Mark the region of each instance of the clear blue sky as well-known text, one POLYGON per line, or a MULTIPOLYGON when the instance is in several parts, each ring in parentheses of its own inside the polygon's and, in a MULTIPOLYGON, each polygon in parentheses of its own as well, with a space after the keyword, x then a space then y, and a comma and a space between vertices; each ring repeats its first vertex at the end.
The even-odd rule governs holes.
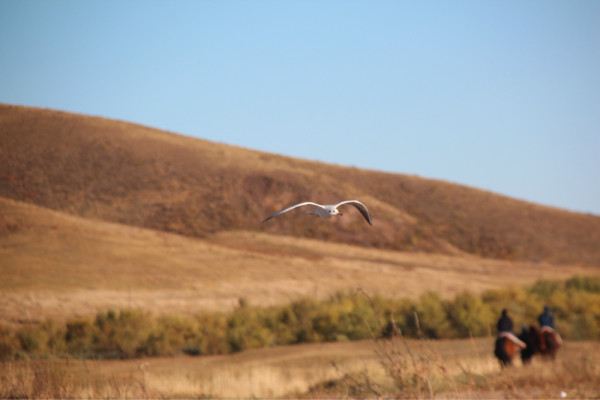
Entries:
POLYGON ((301 0, 264 1, 242 0, 186 1, 0 0, 0 102, 50 108, 134 122, 178 133, 269 152, 349 166, 410 174, 456 182, 537 203, 600 215, 600 0, 353 1, 301 0))

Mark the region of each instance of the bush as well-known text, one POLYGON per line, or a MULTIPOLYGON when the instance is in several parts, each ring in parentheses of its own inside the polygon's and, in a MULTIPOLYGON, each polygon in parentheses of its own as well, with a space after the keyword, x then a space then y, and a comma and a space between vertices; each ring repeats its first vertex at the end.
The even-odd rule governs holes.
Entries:
POLYGON ((565 288, 568 290, 577 291, 581 291, 595 293, 600 293, 600 277, 587 277, 575 276, 565 282, 565 288))
POLYGON ((17 336, 20 346, 19 346, 24 352, 34 356, 39 356, 48 354, 48 342, 49 338, 44 329, 40 326, 28 326, 18 331, 17 336))
POLYGON ((314 323, 318 313, 318 306, 317 302, 311 299, 303 299, 292 303, 291 307, 294 317, 293 319, 295 323, 291 328, 294 333, 295 339, 293 343, 303 343, 320 342, 324 339, 314 330, 314 323))
POLYGON ((195 317, 154 317, 140 310, 100 311, 95 318, 77 318, 62 324, 49 320, 37 325, 26 326, 16 330, 0 327, 0 359, 8 360, 23 356, 39 357, 68 355, 81 358, 126 358, 148 356, 170 356, 178 354, 199 355, 223 354, 259 347, 311 342, 357 340, 400 333, 408 337, 446 338, 495 335, 495 323, 503 308, 510 309, 516 329, 521 324, 537 324, 537 318, 545 304, 550 305, 555 315, 556 326, 564 339, 600 339, 600 278, 575 277, 564 282, 539 281, 529 286, 486 291, 481 297, 468 292, 462 292, 449 301, 433 292, 424 293, 417 301, 405 299, 393 300, 376 297, 370 298, 362 292, 339 293, 324 301, 305 298, 280 307, 262 308, 252 306, 242 299, 238 307, 230 313, 204 313, 195 317))
POLYGON ((475 337, 489 335, 495 322, 495 319, 489 304, 484 303, 482 299, 468 292, 464 292, 457 295, 453 301, 448 304, 448 315, 457 337, 466 337, 473 336, 475 337))
POLYGON ((287 305, 276 310, 271 314, 271 318, 267 319, 266 323, 273 333, 273 345, 282 345, 298 343, 299 339, 297 333, 300 322, 291 305, 287 305))
POLYGON ((174 356, 183 350, 186 354, 187 342, 193 339, 196 331, 197 330, 193 321, 179 317, 165 316, 158 319, 155 327, 148 336, 144 345, 139 349, 145 354, 149 356, 158 356, 167 355, 174 356))
POLYGON ((565 307, 561 308, 561 312, 557 319, 556 326, 559 331, 566 337, 578 340, 591 340, 600 338, 600 293, 593 292, 569 290, 565 307))
POLYGON ((104 358, 129 358, 147 355, 149 338, 154 327, 154 319, 144 312, 136 310, 123 310, 119 312, 110 310, 98 314, 95 321, 96 328, 94 332, 93 342, 96 353, 100 355, 104 358))
POLYGON ((227 337, 228 319, 226 315, 218 313, 211 314, 205 314, 198 317, 197 321, 199 325, 199 344, 198 344, 202 354, 226 354, 232 351, 227 337))
POLYGON ((13 360, 16 356, 22 349, 20 345, 20 342, 15 332, 5 327, 0 327, 0 361, 8 361, 13 360))
POLYGON ((549 298, 557 291, 561 289, 561 285, 559 282, 555 282, 546 280, 539 280, 529 288, 528 292, 533 295, 539 298, 549 298))
POLYGON ((420 296, 419 301, 416 306, 413 318, 417 329, 416 336, 419 337, 423 336, 436 339, 454 337, 455 335, 446 313, 446 306, 439 294, 432 292, 428 292, 420 296))
POLYGON ((264 324, 265 319, 262 312, 257 308, 248 306, 245 302, 240 301, 240 305, 228 319, 227 328, 227 341, 232 351, 239 351, 254 348, 268 346, 272 344, 273 340, 271 332, 264 324))
POLYGON ((94 338, 96 328, 90 319, 82 319, 80 318, 66 323, 66 330, 65 337, 67 352, 74 357, 83 358, 90 358, 94 356, 93 345, 93 336, 94 338))

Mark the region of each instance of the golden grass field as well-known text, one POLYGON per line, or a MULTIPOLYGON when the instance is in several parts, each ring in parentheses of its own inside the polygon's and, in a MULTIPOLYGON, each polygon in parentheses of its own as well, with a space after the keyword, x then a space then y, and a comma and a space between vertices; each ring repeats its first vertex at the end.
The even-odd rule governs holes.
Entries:
MULTIPOLYGON (((467 255, 455 256, 391 251, 255 232, 225 232, 201 239, 78 217, 6 199, 0 199, 11 232, 2 237, 2 278, 0 285, 0 314, 3 325, 19 325, 51 318, 58 320, 90 315, 104 309, 137 308, 156 314, 192 315, 204 310, 232 309, 241 297, 256 305, 282 304, 304 296, 326 297, 340 290, 361 290, 390 297, 415 297, 430 289, 449 297, 463 290, 476 292, 545 279, 564 279, 576 274, 597 274, 597 268, 486 259, 467 255)), ((518 366, 510 371, 501 371, 492 353, 492 337, 469 340, 437 341, 397 340, 395 345, 370 341, 301 345, 252 350, 228 356, 182 357, 106 361, 46 360, 2 363, 4 397, 148 398, 167 397, 261 398, 294 397, 321 398, 392 396, 414 398, 552 398, 564 391, 578 398, 599 396, 600 382, 600 345, 596 342, 569 342, 551 368, 538 361, 528 368, 518 366), (413 382, 400 391, 382 365, 389 355, 413 382)))
POLYGON ((326 298, 339 291, 361 289, 370 295, 380 295, 393 298, 415 298, 429 289, 447 297, 466 290, 476 293, 492 288, 531 283, 540 279, 566 279, 576 274, 590 275, 599 273, 596 267, 496 260, 466 255, 459 256, 391 251, 255 232, 225 232, 201 239, 95 220, 89 220, 6 199, 0 199, 0 206, 7 212, 2 217, 13 231, 2 237, 2 279, 0 283, 0 323, 15 324, 38 321, 50 317, 60 320, 79 315, 93 315, 104 309, 139 308, 155 314, 193 315, 204 310, 231 310, 241 297, 255 305, 273 305, 288 302, 307 296, 326 298))
MULTIPOLYGON (((295 159, 195 139, 128 123, 47 110, 0 105, 0 326, 17 327, 49 319, 64 321, 77 316, 89 317, 108 309, 139 309, 155 315, 194 315, 203 311, 232 310, 241 299, 258 306, 281 305, 305 297, 324 299, 340 291, 357 291, 392 298, 415 298, 430 290, 448 298, 466 290, 475 293, 506 286, 600 274, 600 217, 560 210, 446 182, 295 159), (324 222, 298 211, 261 224, 266 216, 298 201, 336 202, 351 197, 366 202, 374 220, 370 228, 355 209, 344 210, 345 216, 324 222)), ((452 398, 557 398, 564 390, 569 398, 599 398, 600 379, 598 342, 568 342, 555 364, 534 363, 531 367, 501 371, 492 356, 492 337, 470 340, 436 341, 357 342, 301 345, 252 350, 226 356, 160 358, 120 361, 40 360, 3 362, 0 366, 0 397, 16 398, 299 397, 314 398, 363 397, 452 398), (402 374, 390 375, 384 366, 402 374)))
POLYGON ((9 362, 0 364, 1 384, 0 395, 7 397, 50 398, 363 398, 381 397, 458 399, 515 398, 561 398, 561 391, 569 398, 597 398, 600 394, 600 346, 595 342, 567 342, 555 362, 544 362, 538 359, 528 366, 521 366, 518 360, 511 369, 501 370, 491 351, 494 339, 488 338, 436 341, 405 340, 396 338, 394 342, 368 341, 287 346, 246 351, 228 356, 155 358, 121 361, 46 360, 9 362), (384 367, 389 362, 393 363, 393 368, 384 367), (396 382, 403 379, 402 388, 396 382))

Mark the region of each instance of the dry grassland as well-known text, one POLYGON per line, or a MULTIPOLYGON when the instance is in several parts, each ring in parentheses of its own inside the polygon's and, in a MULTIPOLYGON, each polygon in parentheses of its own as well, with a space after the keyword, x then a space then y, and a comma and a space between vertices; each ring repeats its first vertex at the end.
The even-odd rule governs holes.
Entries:
POLYGON ((187 398, 200 397, 223 398, 279 398, 294 397, 317 398, 372 398, 381 396, 411 398, 559 398, 564 391, 568 398, 596 398, 600 393, 600 348, 597 343, 587 342, 567 343, 556 362, 548 363, 536 359, 531 366, 523 367, 518 361, 513 369, 501 370, 492 355, 492 338, 470 340, 420 341, 397 339, 396 344, 368 341, 341 343, 297 345, 247 351, 227 356, 158 358, 122 361, 84 361, 70 360, 13 362, 0 364, 2 382, 0 394, 10 397, 47 398, 187 398), (398 369, 394 376, 385 365, 389 357, 398 369), (400 378, 405 379, 402 388, 398 382, 400 378))
MULTIPOLYGON (((600 218, 532 204, 451 183, 293 159, 185 137, 127 123, 52 111, 0 105, 0 280, 0 325, 21 325, 51 318, 59 321, 111 309, 136 308, 158 315, 192 315, 205 310, 231 310, 241 298, 253 305, 279 305, 304 297, 325 298, 339 291, 357 291, 393 298, 415 298, 429 290, 448 298, 465 290, 476 294, 489 289, 600 273, 600 218), (298 212, 260 225, 262 218, 298 200, 333 202, 353 197, 367 202, 375 222, 371 229, 354 209, 334 221, 322 221, 298 212)), ((488 339, 429 342, 402 341, 396 349, 372 342, 320 344, 253 350, 229 356, 168 358, 118 361, 36 360, 0 364, 0 394, 4 397, 37 398, 271 397, 302 396, 315 398, 338 397, 555 398, 564 390, 568 397, 600 398, 599 343, 568 343, 552 368, 537 361, 532 367, 500 372, 488 339), (402 374, 390 378, 384 366, 402 374)))
POLYGON ((597 268, 495 260, 466 255, 452 256, 370 249, 356 246, 254 232, 229 232, 214 235, 204 240, 96 220, 85 219, 5 199, 0 199, 5 226, 12 227, 2 234, 0 251, 3 261, 0 267, 0 322, 11 324, 39 321, 49 317, 60 320, 77 315, 91 315, 100 310, 130 308, 142 309, 155 314, 192 315, 204 310, 230 310, 243 298, 255 305, 274 305, 292 301, 305 296, 325 298, 341 290, 355 291, 360 288, 371 295, 379 294, 388 297, 416 297, 425 291, 432 290, 448 297, 465 290, 477 293, 487 289, 534 282, 540 279, 564 279, 576 274, 592 274, 598 272, 597 268))

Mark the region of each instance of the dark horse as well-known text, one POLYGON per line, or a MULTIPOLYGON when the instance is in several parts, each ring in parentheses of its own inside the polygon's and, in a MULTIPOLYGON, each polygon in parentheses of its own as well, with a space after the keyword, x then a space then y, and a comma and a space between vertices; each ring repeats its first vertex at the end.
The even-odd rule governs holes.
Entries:
POLYGON ((543 359, 554 360, 557 352, 562 345, 562 340, 556 331, 550 328, 544 327, 539 329, 532 325, 519 336, 522 341, 526 343, 527 347, 522 351, 521 356, 523 364, 529 363, 535 354, 540 354, 543 359))
POLYGON ((501 334, 497 337, 495 344, 494 354, 499 360, 502 367, 507 367, 512 365, 512 360, 517 353, 523 349, 524 343, 518 344, 519 343, 508 336, 511 336, 518 340, 520 340, 513 335, 501 334))

